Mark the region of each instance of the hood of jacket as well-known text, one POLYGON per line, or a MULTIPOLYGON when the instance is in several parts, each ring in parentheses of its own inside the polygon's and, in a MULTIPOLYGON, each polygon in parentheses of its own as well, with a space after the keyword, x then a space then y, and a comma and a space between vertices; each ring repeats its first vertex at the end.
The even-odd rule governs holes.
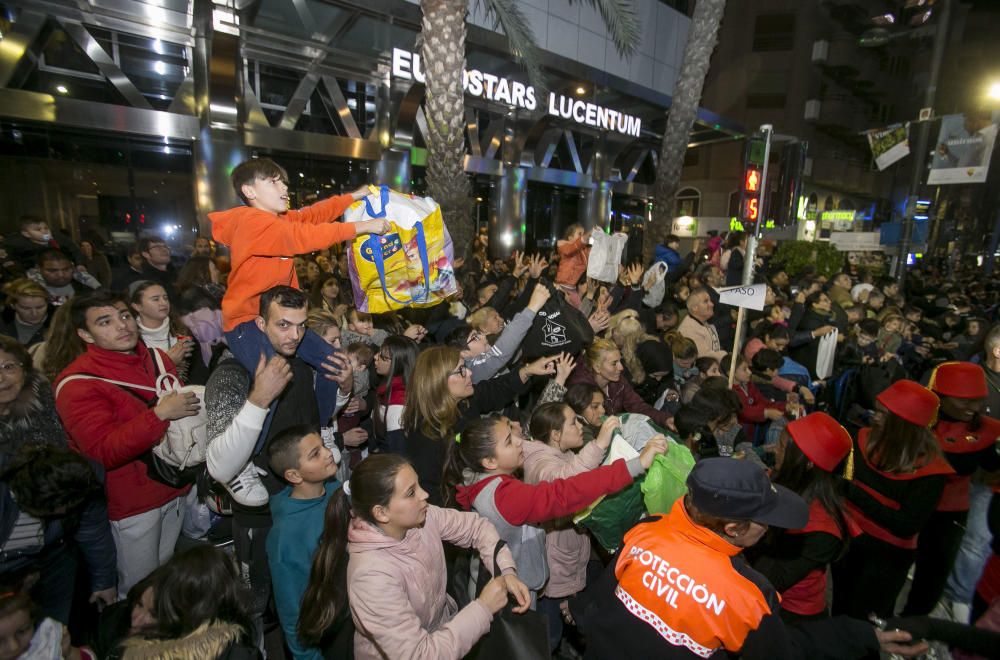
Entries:
POLYGON ((208 217, 211 223, 212 231, 212 235, 215 240, 228 246, 233 244, 232 243, 239 226, 240 219, 252 216, 259 211, 248 206, 238 206, 225 210, 209 213, 208 217))
POLYGON ((471 510, 474 500, 483 489, 496 478, 503 480, 513 479, 511 475, 489 475, 480 473, 476 473, 466 470, 463 474, 463 478, 464 484, 456 486, 456 502, 465 510, 471 510))
POLYGON ((123 643, 123 660, 209 660, 217 658, 233 644, 239 641, 243 634, 242 626, 226 622, 214 622, 204 624, 183 638, 175 639, 157 639, 131 638, 123 643))

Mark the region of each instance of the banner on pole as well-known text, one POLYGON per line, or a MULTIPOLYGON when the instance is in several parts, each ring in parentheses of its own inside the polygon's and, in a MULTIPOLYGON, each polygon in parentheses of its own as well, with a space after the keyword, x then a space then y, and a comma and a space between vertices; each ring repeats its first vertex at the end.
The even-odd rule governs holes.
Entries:
POLYGON ((946 115, 941 119, 941 126, 928 177, 928 184, 956 184, 985 182, 998 128, 996 116, 991 116, 989 112, 946 115))
POLYGON ((885 169, 894 163, 908 155, 910 151, 908 140, 909 124, 895 124, 882 129, 874 129, 867 132, 868 141, 877 166, 880 171, 885 169))
POLYGON ((718 289, 720 303, 743 308, 753 309, 758 311, 763 310, 765 303, 765 297, 767 285, 763 283, 759 283, 747 286, 735 286, 718 289))

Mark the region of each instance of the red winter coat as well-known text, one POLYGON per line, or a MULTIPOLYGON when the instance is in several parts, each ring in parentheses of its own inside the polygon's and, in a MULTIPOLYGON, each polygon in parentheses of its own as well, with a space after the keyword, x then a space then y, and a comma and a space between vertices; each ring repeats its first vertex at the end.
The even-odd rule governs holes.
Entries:
MULTIPOLYGON (((151 392, 131 390, 93 379, 79 379, 66 383, 56 399, 56 408, 68 436, 71 448, 101 463, 105 469, 109 519, 115 521, 152 510, 187 492, 189 488, 176 490, 148 478, 146 465, 139 457, 160 442, 170 423, 159 419, 147 404, 155 395, 151 392)), ((87 374, 151 387, 155 386, 155 369, 152 356, 140 340, 133 354, 108 351, 89 344, 86 352, 71 363, 55 380, 56 389, 62 379, 72 374, 87 374)), ((167 370, 176 374, 173 364, 161 350, 167 370)))

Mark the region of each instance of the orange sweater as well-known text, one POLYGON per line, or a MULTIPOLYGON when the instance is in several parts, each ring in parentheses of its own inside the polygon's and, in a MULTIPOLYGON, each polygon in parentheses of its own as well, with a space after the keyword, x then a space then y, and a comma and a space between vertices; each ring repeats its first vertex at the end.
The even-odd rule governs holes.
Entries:
POLYGON ((293 256, 327 248, 333 244, 355 238, 356 229, 353 223, 331 222, 344 212, 353 201, 352 195, 348 194, 329 198, 297 211, 291 209, 281 217, 249 206, 243 206, 209 214, 214 239, 230 248, 231 266, 227 289, 222 301, 223 329, 228 332, 244 321, 253 320, 258 315, 260 294, 277 285, 300 287, 293 266, 293 256))

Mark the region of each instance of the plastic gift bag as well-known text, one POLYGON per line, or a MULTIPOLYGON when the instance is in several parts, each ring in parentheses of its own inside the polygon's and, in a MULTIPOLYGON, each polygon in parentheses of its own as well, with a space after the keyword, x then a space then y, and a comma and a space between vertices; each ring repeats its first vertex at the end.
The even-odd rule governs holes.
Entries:
POLYGON ((819 341, 816 363, 816 371, 817 377, 821 380, 828 378, 832 375, 833 371, 835 354, 837 348, 838 330, 834 329, 833 331, 821 337, 819 341))
POLYGON ((344 214, 344 221, 353 222, 384 218, 390 222, 392 228, 384 235, 365 234, 353 239, 348 254, 348 265, 357 310, 365 312, 381 313, 408 307, 432 307, 458 292, 453 266, 453 245, 442 218, 440 207, 431 199, 402 194, 383 186, 365 198, 351 205, 344 214))
POLYGON ((621 262, 621 256, 628 241, 628 236, 623 233, 608 234, 599 228, 595 228, 592 232, 592 245, 588 261, 587 276, 601 282, 612 283, 618 281, 619 269, 621 262))
POLYGON ((666 285, 665 279, 669 269, 667 264, 663 262, 656 262, 646 271, 643 277, 643 286, 648 292, 643 298, 643 304, 649 307, 656 308, 661 304, 665 295, 666 285))
POLYGON ((696 462, 687 446, 671 442, 667 454, 656 456, 646 475, 642 487, 646 507, 650 514, 665 514, 669 512, 676 500, 687 492, 686 481, 688 475, 696 462))
MULTIPOLYGON (((610 553, 616 552, 621 545, 626 532, 647 514, 641 489, 642 481, 641 477, 621 491, 598 499, 592 505, 575 515, 573 519, 574 523, 589 530, 596 541, 610 553)), ((607 465, 621 458, 629 460, 639 454, 617 431, 612 440, 608 455, 603 464, 607 465)))

